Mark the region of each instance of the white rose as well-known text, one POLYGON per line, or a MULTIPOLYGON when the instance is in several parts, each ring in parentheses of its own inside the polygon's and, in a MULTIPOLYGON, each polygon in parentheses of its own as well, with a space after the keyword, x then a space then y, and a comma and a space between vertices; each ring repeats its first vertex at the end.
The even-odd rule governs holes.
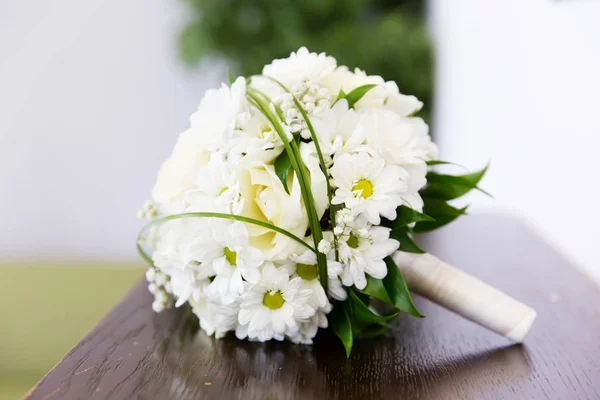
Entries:
MULTIPOLYGON (((288 183, 289 195, 285 190, 279 178, 276 174, 273 166, 260 162, 254 162, 239 172, 240 180, 240 191, 244 199, 241 215, 260 220, 279 227, 286 230, 300 238, 304 237, 309 226, 308 219, 298 180, 295 173, 288 183)), ((251 245, 261 250, 267 260, 279 260, 287 258, 290 254, 298 251, 298 243, 284 235, 276 233, 269 229, 254 225, 247 224, 251 245)), ((318 162, 315 166, 310 147, 304 150, 308 160, 307 166, 311 174, 311 188, 319 216, 323 214, 328 204, 324 177, 319 168, 317 174, 318 162)))
POLYGON ((162 165, 158 173, 157 180, 152 192, 152 196, 154 201, 162 212, 168 214, 179 213, 185 211, 184 196, 184 192, 195 187, 194 183, 199 169, 209 161, 209 153, 198 146, 197 137, 197 133, 190 129, 179 135, 177 142, 171 155, 162 165))

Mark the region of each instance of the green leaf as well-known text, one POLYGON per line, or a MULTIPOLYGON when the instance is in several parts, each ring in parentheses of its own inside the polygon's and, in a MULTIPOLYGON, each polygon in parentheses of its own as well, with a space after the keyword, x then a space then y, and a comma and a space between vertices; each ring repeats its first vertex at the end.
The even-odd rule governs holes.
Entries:
POLYGON ((454 207, 448 204, 445 200, 441 200, 434 198, 424 197, 424 212, 436 219, 434 222, 428 221, 418 222, 413 229, 413 233, 422 233, 432 231, 448 224, 460 216, 465 215, 467 207, 460 209, 454 207))
POLYGON ((421 254, 426 252, 417 245, 409 234, 407 228, 403 228, 393 229, 390 233, 390 238, 394 239, 400 242, 399 251, 421 254))
POLYGON ((353 342, 353 336, 351 322, 347 311, 343 303, 337 303, 334 309, 330 315, 330 323, 333 331, 337 337, 341 340, 346 352, 348 358, 352 350, 353 342))
POLYGON ((393 305, 393 303, 390 298, 381 279, 374 278, 367 274, 367 284, 365 288, 361 290, 361 292, 379 300, 383 301, 385 303, 393 305))
POLYGON ((348 103, 348 108, 354 108, 354 105, 367 93, 373 88, 378 85, 374 84, 368 84, 357 87, 350 92, 344 96, 348 103))
POLYGON ((428 161, 425 163, 429 166, 442 165, 457 165, 457 164, 450 162, 438 160, 430 160, 432 161, 428 161))
POLYGON ((486 172, 488 167, 487 166, 479 171, 469 174, 456 176, 452 175, 439 174, 435 172, 429 172, 427 175, 427 185, 419 193, 424 197, 429 197, 444 200, 451 200, 463 196, 474 188, 488 194, 477 186, 480 181, 486 172))
POLYGON ((383 281, 383 283, 395 307, 404 312, 416 317, 423 318, 424 316, 416 309, 405 281, 399 269, 391 257, 387 257, 385 260, 387 267, 387 274, 383 281))
POLYGON ((376 337, 381 335, 388 331, 389 327, 385 324, 372 324, 360 330, 359 336, 357 336, 357 338, 364 339, 368 339, 376 337))
POLYGON ((340 89, 340 91, 334 102, 334 105, 338 101, 345 98, 347 94, 342 90, 344 89, 340 89))
POLYGON ((292 167, 290 159, 288 153, 284 151, 275 159, 274 166, 275 172, 281 181, 286 192, 289 194, 288 181, 289 173, 292 167))
POLYGON ((395 229, 405 227, 412 223, 417 222, 425 221, 434 222, 435 219, 425 214, 417 212, 411 208, 404 205, 402 205, 396 209, 397 215, 396 220, 390 221, 384 219, 382 224, 390 228, 395 229))
POLYGON ((229 67, 227 67, 226 70, 226 72, 228 79, 230 85, 234 83, 235 81, 235 79, 231 73, 231 71, 229 67))
POLYGON ((352 316, 352 322, 359 326, 363 325, 389 322, 397 316, 398 310, 387 315, 380 315, 370 309, 368 305, 361 300, 353 290, 348 290, 348 301, 352 311, 351 318, 352 316))

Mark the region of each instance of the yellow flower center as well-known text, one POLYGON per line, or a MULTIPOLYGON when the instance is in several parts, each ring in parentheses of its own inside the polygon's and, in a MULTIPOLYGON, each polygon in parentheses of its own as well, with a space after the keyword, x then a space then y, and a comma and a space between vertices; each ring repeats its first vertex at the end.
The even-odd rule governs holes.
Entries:
POLYGON ((361 179, 356 182, 352 188, 353 193, 354 192, 356 191, 360 192, 360 196, 363 198, 367 198, 371 196, 373 193, 373 185, 369 180, 365 179, 361 179))
POLYGON ((303 279, 306 280, 311 280, 315 279, 318 275, 318 269, 316 265, 301 264, 297 264, 296 269, 297 274, 303 279))
POLYGON ((224 254, 226 259, 232 266, 236 266, 237 264, 237 253, 228 248, 225 248, 224 250, 224 254))
POLYGON ((357 236, 351 235, 347 241, 346 240, 346 244, 351 248, 354 249, 358 248, 359 244, 357 236))
POLYGON ((281 308, 285 302, 282 296, 280 291, 275 291, 277 292, 271 292, 265 293, 264 297, 263 298, 263 304, 270 309, 274 310, 277 309, 281 308))

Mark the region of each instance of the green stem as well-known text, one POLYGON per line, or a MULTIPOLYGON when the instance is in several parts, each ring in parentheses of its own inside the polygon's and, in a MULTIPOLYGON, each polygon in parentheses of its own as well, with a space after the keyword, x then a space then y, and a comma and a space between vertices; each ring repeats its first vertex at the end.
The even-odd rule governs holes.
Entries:
POLYGON ((255 219, 238 215, 212 212, 191 212, 187 213, 183 213, 170 215, 156 219, 146 225, 142 230, 143 232, 151 227, 151 226, 173 220, 189 218, 214 218, 227 219, 252 224, 271 230, 284 235, 294 240, 310 250, 315 251, 312 247, 303 240, 290 232, 271 224, 255 219))
MULTIPOLYGON (((297 150, 297 144, 293 141, 288 141, 280 123, 270 109, 269 104, 264 101, 250 89, 247 93, 254 102, 259 105, 259 109, 270 121, 283 143, 290 160, 291 165, 297 176, 308 217, 315 248, 318 249, 318 245, 323 237, 318 216, 316 211, 314 199, 307 183, 306 173, 304 169, 306 168, 297 150)), ((322 287, 327 291, 328 282, 327 267, 327 261, 325 255, 317 251, 316 254, 319 273, 319 277, 322 287)))
MULTIPOLYGON (((293 95, 289 89, 278 80, 268 76, 264 76, 279 85, 283 90, 292 95, 295 104, 305 121, 316 149, 320 165, 323 173, 325 177, 329 207, 330 218, 332 226, 332 230, 336 225, 335 207, 332 203, 333 193, 327 171, 328 171, 320 145, 316 134, 308 115, 297 98, 293 95)), ((337 238, 334 236, 335 257, 337 262, 339 260, 339 255, 337 238)))

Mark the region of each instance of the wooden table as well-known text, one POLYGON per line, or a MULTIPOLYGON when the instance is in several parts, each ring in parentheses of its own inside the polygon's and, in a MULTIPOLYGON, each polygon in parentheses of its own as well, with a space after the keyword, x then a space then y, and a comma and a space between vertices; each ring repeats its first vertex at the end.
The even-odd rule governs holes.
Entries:
POLYGON ((27 397, 32 400, 77 399, 366 399, 600 399, 600 291, 598 286, 518 221, 503 216, 481 215, 468 217, 424 239, 425 245, 434 254, 494 285, 537 309, 539 315, 524 345, 516 345, 421 298, 416 299, 417 306, 426 317, 423 321, 404 315, 395 322, 389 336, 357 343, 350 360, 346 359, 341 346, 332 336, 324 333, 313 347, 281 343, 251 343, 230 338, 218 341, 194 330, 194 325, 183 310, 172 310, 157 315, 150 310, 151 298, 142 282, 34 388, 27 397))

